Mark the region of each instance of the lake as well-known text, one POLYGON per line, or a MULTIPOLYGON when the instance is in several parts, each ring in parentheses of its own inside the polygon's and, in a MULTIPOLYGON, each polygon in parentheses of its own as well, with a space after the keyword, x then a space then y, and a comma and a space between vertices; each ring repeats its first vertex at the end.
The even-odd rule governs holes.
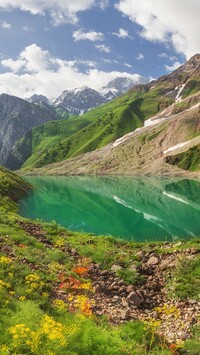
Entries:
POLYGON ((19 211, 22 216, 32 219, 40 218, 45 221, 55 221, 62 226, 74 231, 81 231, 93 233, 97 235, 110 235, 128 240, 143 241, 155 241, 174 240, 182 238, 188 239, 195 236, 200 236, 200 182, 193 180, 171 178, 133 177, 90 177, 86 176, 70 177, 48 177, 26 177, 26 180, 32 184, 34 188, 25 198, 20 201, 19 207, 19 211))

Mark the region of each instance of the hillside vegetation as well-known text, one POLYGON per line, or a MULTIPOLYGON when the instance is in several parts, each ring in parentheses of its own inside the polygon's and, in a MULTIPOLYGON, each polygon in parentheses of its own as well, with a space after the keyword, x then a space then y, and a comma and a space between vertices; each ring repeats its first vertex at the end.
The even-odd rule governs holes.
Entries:
POLYGON ((31 354, 35 355, 92 354, 96 355, 107 354, 153 355, 168 354, 199 354, 198 338, 199 334, 198 321, 200 287, 199 283, 200 247, 199 240, 189 242, 136 244, 125 242, 108 237, 96 237, 92 235, 71 232, 53 223, 45 223, 29 221, 16 214, 17 209, 16 200, 31 188, 25 181, 0 166, 0 319, 1 323, 0 342, 0 354, 31 354))
POLYGON ((147 121, 149 124, 125 135, 113 143, 111 143, 100 149, 52 164, 46 164, 43 168, 32 169, 27 172, 33 174, 62 175, 125 175, 172 175, 194 177, 199 177, 199 151, 198 147, 200 143, 200 122, 199 99, 199 94, 195 94, 187 98, 166 109, 151 120, 147 121), (156 123, 154 125, 154 118, 156 123))
POLYGON ((174 102, 172 98, 159 97, 157 90, 146 93, 144 86, 139 86, 134 90, 111 102, 97 108, 80 117, 71 118, 67 120, 53 122, 34 128, 31 132, 24 136, 20 142, 14 148, 14 154, 17 160, 28 151, 30 158, 26 160, 27 154, 24 158, 25 162, 22 168, 33 167, 40 167, 49 163, 61 161, 61 160, 102 147, 127 133, 133 131, 137 128, 143 126, 144 120, 154 115, 174 102))

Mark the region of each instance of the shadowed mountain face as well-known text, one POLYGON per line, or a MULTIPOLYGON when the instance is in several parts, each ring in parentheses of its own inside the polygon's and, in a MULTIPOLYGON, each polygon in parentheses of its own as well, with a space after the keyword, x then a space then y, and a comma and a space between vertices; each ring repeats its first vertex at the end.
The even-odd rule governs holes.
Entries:
MULTIPOLYGON (((12 96, 3 93, 0 97, 0 127, 1 125, 0 134, 0 164, 4 165, 8 167, 15 168, 15 162, 12 156, 12 149, 15 143, 23 136, 33 127, 41 124, 46 122, 50 120, 57 120, 61 117, 56 113, 55 109, 48 105, 45 107, 41 107, 35 104, 29 103, 25 100, 12 96)), ((29 152, 24 152, 26 156, 29 152)))
POLYGON ((143 241, 147 238, 150 240, 172 240, 174 236, 179 236, 187 238, 199 235, 200 231, 199 219, 200 217, 200 195, 199 182, 190 180, 186 180, 155 178, 99 177, 32 177, 27 180, 34 185, 34 189, 20 204, 20 210, 22 215, 32 218, 42 218, 49 221, 55 220, 62 225, 76 231, 81 231, 92 232, 96 234, 109 234, 131 240, 143 241))

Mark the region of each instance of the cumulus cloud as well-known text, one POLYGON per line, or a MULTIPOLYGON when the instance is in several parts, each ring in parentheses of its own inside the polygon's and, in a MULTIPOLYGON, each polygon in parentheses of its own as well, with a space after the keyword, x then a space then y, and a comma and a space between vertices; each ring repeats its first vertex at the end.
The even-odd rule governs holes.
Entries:
POLYGON ((127 38, 131 38, 129 35, 128 31, 122 28, 119 28, 119 32, 113 32, 112 34, 117 36, 118 37, 123 39, 129 37, 127 38))
POLYGON ((21 52, 16 60, 10 58, 4 59, 0 62, 3 66, 10 69, 10 71, 0 75, 0 93, 6 93, 24 98, 36 93, 40 93, 50 98, 54 99, 60 95, 65 89, 72 89, 84 85, 88 86, 97 90, 106 85, 109 81, 114 79, 119 76, 127 76, 133 79, 137 84, 140 80, 141 76, 137 74, 132 74, 125 72, 120 72, 116 71, 108 72, 96 69, 96 63, 89 60, 79 60, 69 61, 54 57, 48 51, 44 50, 35 44, 32 45, 28 46, 21 52), (84 73, 80 71, 79 66, 85 64, 86 70, 84 73))
POLYGON ((105 45, 106 44, 101 44, 99 45, 95 45, 96 49, 97 49, 101 52, 108 53, 112 52, 111 51, 110 47, 105 45))
POLYGON ((1 20, 0 25, 3 29, 11 29, 12 28, 11 24, 6 21, 2 21, 1 20))
POLYGON ((82 11, 88 10, 95 5, 95 0, 78 0, 74 1, 70 0, 45 0, 41 1, 35 0, 0 0, 0 9, 7 10, 17 8, 23 11, 29 12, 34 15, 44 15, 45 13, 49 13, 55 25, 59 25, 59 24, 67 22, 76 23, 78 20, 77 14, 82 11))
POLYGON ((17 60, 10 59, 12 58, 2 60, 1 63, 4 66, 10 69, 15 72, 16 72, 23 69, 24 71, 29 72, 36 72, 48 70, 52 70, 59 64, 55 59, 50 56, 49 52, 42 49, 38 46, 36 44, 32 44, 32 45, 27 46, 20 54, 17 60))
POLYGON ((120 0, 115 6, 120 12, 129 17, 129 19, 143 27, 140 33, 141 36, 150 41, 159 41, 167 44, 171 43, 178 53, 183 53, 188 58, 196 53, 200 52, 200 36, 199 38, 200 26, 199 16, 200 10, 200 4, 199 0, 175 0, 171 1, 167 0, 139 0, 120 0))
POLYGON ((85 40, 89 40, 94 42, 98 41, 102 41, 104 38, 104 34, 100 32, 92 31, 92 30, 88 32, 84 32, 80 29, 76 31, 74 31, 72 35, 75 41, 85 40))

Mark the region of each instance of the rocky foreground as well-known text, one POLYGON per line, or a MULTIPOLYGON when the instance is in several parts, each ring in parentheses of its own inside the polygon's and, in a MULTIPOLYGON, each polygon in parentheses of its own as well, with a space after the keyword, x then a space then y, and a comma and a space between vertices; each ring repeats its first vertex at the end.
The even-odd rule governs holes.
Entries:
MULTIPOLYGON (((96 317, 105 315, 111 324, 121 324, 128 321, 139 320, 146 322, 152 326, 159 335, 164 337, 169 343, 180 342, 192 336, 191 330, 193 326, 198 324, 198 318, 200 311, 200 304, 199 300, 189 298, 182 300, 175 298, 170 299, 170 290, 173 294, 174 288, 173 284, 174 272, 178 267, 181 260, 194 260, 200 253, 200 248, 194 247, 186 248, 187 243, 183 242, 173 243, 167 242, 159 246, 159 253, 157 244, 136 252, 135 256, 137 261, 129 265, 127 270, 132 271, 137 277, 136 282, 127 284, 122 277, 117 276, 125 269, 123 263, 112 264, 110 270, 104 269, 100 263, 96 263, 91 260, 87 263, 87 267, 82 267, 82 272, 78 272, 79 276, 90 281, 92 286, 92 291, 89 298, 92 312, 96 317)), ((53 293, 55 297, 62 300, 68 304, 71 311, 75 311, 74 296, 80 293, 80 290, 76 290, 71 279, 71 284, 66 287, 60 288, 60 285, 55 285, 53 293)), ((28 235, 36 237, 41 242, 48 248, 53 249, 56 247, 47 238, 45 233, 40 226, 32 223, 28 223, 20 222, 21 227, 25 230, 28 235)), ((65 247, 60 248, 78 265, 84 265, 84 259, 75 248, 65 247)), ((90 240, 88 244, 95 244, 95 241, 90 240)), ((126 254, 123 250, 120 254, 126 254)), ((66 282, 65 276, 62 281, 66 282)))

